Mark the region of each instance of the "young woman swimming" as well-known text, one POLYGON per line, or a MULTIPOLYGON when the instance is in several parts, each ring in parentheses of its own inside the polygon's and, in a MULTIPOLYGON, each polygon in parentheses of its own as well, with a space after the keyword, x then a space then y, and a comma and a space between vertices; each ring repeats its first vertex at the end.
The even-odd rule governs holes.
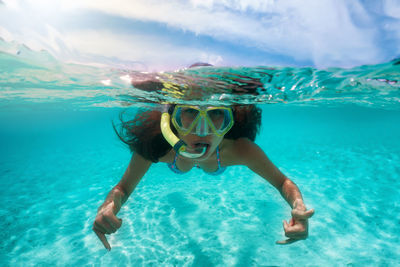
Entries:
POLYGON ((292 208, 290 223, 283 220, 283 228, 288 239, 276 242, 279 244, 289 244, 299 240, 306 239, 308 235, 308 220, 313 214, 315 210, 307 210, 298 187, 277 168, 268 158, 261 148, 254 143, 255 138, 261 123, 261 110, 254 105, 223 107, 209 106, 165 105, 163 112, 155 110, 139 113, 133 121, 123 122, 121 133, 117 133, 121 140, 129 145, 133 155, 129 164, 121 180, 109 193, 104 202, 99 208, 93 226, 93 230, 106 248, 110 251, 111 247, 105 235, 115 233, 121 226, 122 220, 116 217, 121 207, 126 201, 144 175, 153 163, 160 162, 166 163, 173 172, 183 174, 190 171, 193 167, 197 167, 212 175, 221 174, 227 167, 235 165, 245 165, 273 185, 292 208))

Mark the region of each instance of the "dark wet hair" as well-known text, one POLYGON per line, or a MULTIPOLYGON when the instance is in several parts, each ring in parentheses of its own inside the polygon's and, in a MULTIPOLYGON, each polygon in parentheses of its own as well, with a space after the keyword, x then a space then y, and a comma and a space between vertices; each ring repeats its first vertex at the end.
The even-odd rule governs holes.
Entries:
POLYGON ((203 62, 197 62, 189 66, 189 68, 197 67, 212 66, 213 66, 212 64, 203 62))
MULTIPOLYGON (((172 148, 170 144, 166 141, 161 132, 160 124, 161 116, 161 111, 157 110, 139 110, 134 119, 128 121, 124 121, 122 112, 120 115, 120 120, 119 131, 113 123, 114 129, 120 140, 129 146, 131 152, 135 152, 144 157, 144 158, 153 162, 158 162, 159 158, 167 154, 172 148)), ((261 109, 253 105, 236 105, 232 107, 235 123, 228 133, 223 138, 236 140, 236 139, 244 137, 254 141, 259 131, 261 123, 261 109)), ((174 106, 170 106, 168 113, 172 114, 174 106)), ((171 123, 171 128, 176 135, 177 131, 171 123)))
MULTIPOLYGON (((161 115, 161 111, 157 110, 139 110, 134 119, 126 121, 123 118, 123 113, 120 114, 120 120, 119 131, 113 123, 114 129, 120 140, 129 146, 131 152, 135 152, 147 159, 153 162, 158 162, 159 158, 167 154, 172 148, 162 135, 160 125, 161 115)), ((253 105, 232 105, 234 120, 234 125, 224 137, 233 140, 244 137, 254 141, 259 131, 261 123, 261 109, 253 105)), ((159 80, 147 76, 132 80, 132 85, 136 88, 147 91, 155 91, 160 89, 164 86, 159 80)), ((233 93, 246 93, 250 94, 254 88, 258 88, 262 83, 251 80, 249 84, 246 80, 240 80, 241 84, 232 89, 233 93)), ((214 66, 208 63, 198 62, 189 66, 189 68, 214 66)), ((170 104, 168 112, 172 114, 175 106, 170 104)), ((177 135, 177 131, 171 123, 171 130, 177 135)))

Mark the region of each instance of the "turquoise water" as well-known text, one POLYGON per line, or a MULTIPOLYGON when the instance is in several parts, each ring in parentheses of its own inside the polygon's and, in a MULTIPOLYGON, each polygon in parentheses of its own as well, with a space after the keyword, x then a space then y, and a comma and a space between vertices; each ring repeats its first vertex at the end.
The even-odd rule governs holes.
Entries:
MULTIPOLYGON (((328 70, 296 69, 274 68, 275 79, 249 93, 238 95, 231 92, 208 92, 206 86, 202 87, 209 99, 225 103, 238 102, 258 103, 263 111, 262 130, 256 141, 276 165, 299 186, 308 208, 314 208, 316 212, 310 222, 310 234, 307 240, 284 246, 275 245, 275 241, 284 239, 282 220, 290 220, 290 208, 275 189, 245 167, 230 167, 222 176, 211 176, 196 168, 183 176, 172 173, 165 164, 153 164, 119 214, 123 221, 121 229, 109 238, 112 250, 107 252, 91 229, 98 208, 111 188, 119 181, 130 159, 130 153, 113 132, 111 123, 127 105, 133 114, 142 99, 148 102, 174 97, 168 92, 143 92, 136 98, 138 91, 116 81, 122 72, 74 65, 63 65, 51 58, 44 63, 41 57, 36 62, 31 55, 21 59, 10 53, 2 53, 0 59, 2 78, 0 85, 0 145, 2 152, 0 158, 0 227, 0 266, 329 266, 398 266, 400 255, 400 114, 398 65, 392 63, 346 70, 328 70), (289 83, 302 78, 304 82, 286 92, 277 83, 289 83), (114 85, 107 86, 97 81, 110 77, 114 85), (30 65, 17 65, 29 61, 30 65)), ((236 75, 241 74, 256 79, 249 68, 229 69, 236 75)), ((225 69, 212 69, 214 76, 229 83, 225 69)), ((202 78, 211 76, 209 69, 207 74, 199 73, 202 78)), ((185 91, 175 87, 175 93, 185 91)))

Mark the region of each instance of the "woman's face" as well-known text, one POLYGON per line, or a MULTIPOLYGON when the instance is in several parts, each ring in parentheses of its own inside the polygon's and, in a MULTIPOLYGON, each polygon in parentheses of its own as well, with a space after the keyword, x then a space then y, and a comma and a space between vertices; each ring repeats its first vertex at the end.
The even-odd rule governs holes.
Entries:
POLYGON ((224 107, 198 106, 179 105, 175 107, 173 114, 173 124, 177 130, 179 138, 187 144, 186 152, 194 154, 200 154, 205 150, 204 155, 196 159, 196 161, 201 161, 206 159, 212 155, 224 137, 224 131, 226 132, 233 126, 233 118, 231 109, 224 107))

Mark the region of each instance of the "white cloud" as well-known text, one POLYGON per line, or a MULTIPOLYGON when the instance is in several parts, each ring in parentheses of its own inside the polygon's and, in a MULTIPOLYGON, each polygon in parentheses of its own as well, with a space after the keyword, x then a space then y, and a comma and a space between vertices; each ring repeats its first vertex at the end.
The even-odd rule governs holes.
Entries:
MULTIPOLYGON (((62 0, 58 1, 34 0, 4 1, 15 10, 23 7, 35 14, 43 12, 45 18, 57 17, 57 13, 72 16, 78 11, 90 10, 141 21, 159 23, 180 30, 206 36, 238 46, 250 49, 257 49, 274 54, 290 57, 300 61, 311 61, 318 66, 348 66, 383 61, 382 48, 377 45, 377 36, 382 31, 373 21, 370 14, 364 9, 361 0, 348 1, 328 0, 311 0, 306 2, 298 0, 286 1, 280 0, 192 0, 188 1, 174 0, 167 1, 153 0, 143 0, 127 1, 123 0, 105 1, 82 0, 78 1, 62 0)), ((95 32, 85 29, 60 32, 51 24, 43 20, 45 31, 32 30, 34 26, 24 23, 23 30, 13 31, 4 27, 3 32, 9 31, 34 46, 47 45, 51 50, 65 55, 66 51, 89 53, 137 61, 156 62, 180 62, 184 64, 188 61, 199 60, 211 62, 223 63, 225 56, 209 50, 205 51, 182 44, 176 45, 150 34, 138 36, 126 34, 116 34, 99 27, 95 32)), ((400 2, 393 0, 384 0, 383 12, 393 18, 399 18, 400 2)), ((392 22, 387 28, 391 31, 392 39, 400 42, 400 30, 392 26, 399 24, 392 22)))
POLYGON ((374 41, 376 29, 372 27, 360 28, 355 25, 349 10, 353 6, 358 5, 352 11, 357 10, 358 16, 367 16, 359 2, 355 1, 349 4, 344 1, 325 0, 319 1, 308 1, 306 5, 303 1, 241 1, 237 0, 211 1, 199 1, 193 0, 189 2, 173 1, 138 0, 133 3, 124 1, 104 1, 96 2, 88 0, 84 0, 73 4, 69 1, 64 2, 64 7, 73 8, 89 8, 112 14, 145 21, 153 21, 163 23, 179 29, 213 37, 217 39, 232 42, 243 46, 252 47, 273 53, 289 55, 299 60, 311 59, 319 66, 334 64, 342 65, 347 63, 354 64, 379 60, 379 50, 375 46, 374 41))
POLYGON ((191 0, 190 2, 193 6, 198 7, 202 7, 210 9, 226 9, 241 12, 258 12, 256 13, 265 12, 269 12, 273 11, 278 1, 274 0, 216 0, 218 1, 212 0, 191 0))
POLYGON ((11 0, 2 0, 2 1, 7 7, 8 8, 14 10, 20 10, 20 8, 19 1, 11 0))
POLYGON ((383 0, 383 9, 386 14, 394 18, 400 19, 400 4, 398 0, 383 0))
POLYGON ((218 54, 208 53, 201 50, 192 48, 188 46, 178 46, 169 44, 156 36, 140 35, 130 35, 118 34, 103 30, 101 31, 86 30, 82 31, 71 32, 63 36, 63 41, 71 47, 79 47, 81 52, 88 54, 106 55, 109 57, 116 57, 128 61, 139 61, 148 66, 147 70, 173 69, 188 65, 199 60, 210 60, 208 62, 219 63, 223 60, 218 54))
POLYGON ((200 61, 200 62, 204 62, 209 63, 215 66, 217 66, 223 63, 223 59, 222 56, 213 54, 209 54, 209 53, 202 52, 200 55, 199 60, 194 60, 193 63, 200 61))
POLYGON ((8 31, 8 30, 3 27, 0 26, 0 37, 2 37, 5 41, 9 42, 13 40, 14 40, 13 34, 8 31))

